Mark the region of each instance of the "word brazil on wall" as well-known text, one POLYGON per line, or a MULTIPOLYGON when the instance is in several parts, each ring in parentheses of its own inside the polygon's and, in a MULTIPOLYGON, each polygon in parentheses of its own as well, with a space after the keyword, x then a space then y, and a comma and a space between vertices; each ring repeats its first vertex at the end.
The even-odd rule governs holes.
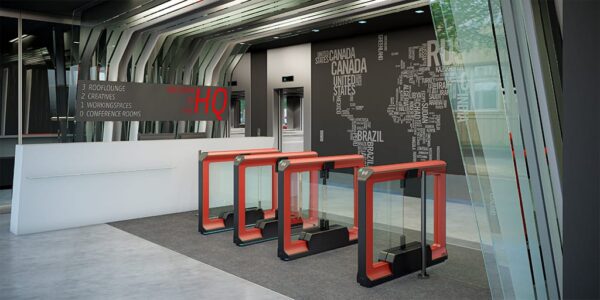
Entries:
POLYGON ((312 43, 312 96, 314 100, 312 104, 312 149, 324 155, 336 153, 358 153, 365 157, 367 165, 387 164, 399 161, 417 161, 437 159, 447 160, 449 173, 463 174, 462 163, 442 67, 431 43, 436 42, 433 30, 428 26, 399 31, 317 43, 312 43))
POLYGON ((218 86, 193 86, 124 82, 118 82, 79 80, 77 90, 76 120, 81 121, 140 121, 205 120, 220 121, 228 119, 229 114, 230 88, 218 86))

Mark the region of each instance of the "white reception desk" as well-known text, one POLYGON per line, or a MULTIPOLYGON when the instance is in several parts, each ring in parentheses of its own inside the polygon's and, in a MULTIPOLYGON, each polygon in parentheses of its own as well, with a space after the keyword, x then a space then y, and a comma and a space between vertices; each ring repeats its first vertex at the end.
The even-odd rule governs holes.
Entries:
POLYGON ((266 148, 274 147, 274 139, 270 137, 242 137, 240 138, 164 140, 128 142, 44 144, 16 146, 11 220, 11 231, 15 234, 25 234, 97 224, 144 217, 188 211, 198 209, 198 150, 209 151, 266 148))

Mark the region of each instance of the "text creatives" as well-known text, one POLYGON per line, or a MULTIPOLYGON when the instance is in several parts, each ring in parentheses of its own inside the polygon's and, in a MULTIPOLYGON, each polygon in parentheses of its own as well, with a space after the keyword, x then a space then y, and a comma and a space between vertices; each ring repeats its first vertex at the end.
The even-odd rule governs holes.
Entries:
POLYGON ((226 87, 216 86, 195 86, 173 85, 126 82, 115 82, 84 80, 79 80, 77 88, 76 121, 169 121, 190 120, 203 120, 220 121, 228 119, 229 113, 230 90, 226 87))

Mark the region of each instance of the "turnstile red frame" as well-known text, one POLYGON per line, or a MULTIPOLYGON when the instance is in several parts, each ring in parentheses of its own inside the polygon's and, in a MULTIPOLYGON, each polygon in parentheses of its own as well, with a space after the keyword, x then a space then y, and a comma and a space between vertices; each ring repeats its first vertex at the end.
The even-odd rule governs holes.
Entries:
POLYGON ((277 197, 277 186, 278 182, 277 171, 277 163, 282 160, 287 159, 303 158, 318 157, 317 152, 311 151, 305 152, 286 152, 262 154, 241 155, 235 158, 234 169, 234 230, 233 239, 236 244, 240 246, 265 240, 261 228, 252 227, 248 228, 246 225, 246 214, 244 213, 246 209, 246 169, 252 167, 271 166, 272 174, 272 186, 271 191, 272 205, 270 210, 263 211, 264 215, 264 219, 271 219, 275 218, 278 204, 277 197))
MULTIPOLYGON (((290 260, 302 257, 333 249, 322 249, 314 251, 309 248, 307 242, 303 240, 291 240, 291 179, 293 173, 306 172, 311 172, 310 207, 313 208, 317 207, 318 195, 318 190, 314 188, 319 179, 317 176, 313 176, 314 171, 321 171, 325 169, 339 169, 354 168, 354 214, 353 227, 348 229, 348 243, 342 246, 346 246, 357 242, 358 232, 358 202, 357 175, 358 169, 364 167, 364 157, 358 154, 354 155, 343 155, 312 158, 305 158, 285 160, 281 161, 278 166, 278 217, 279 221, 278 226, 278 256, 283 260, 290 260)), ((315 222, 313 219, 318 218, 318 211, 311 212, 310 222, 315 222)))
POLYGON ((233 227, 226 227, 223 219, 218 217, 216 218, 209 218, 209 201, 210 197, 209 184, 210 181, 209 174, 210 163, 233 161, 237 156, 247 154, 275 153, 280 151, 275 148, 263 148, 261 149, 236 150, 222 151, 199 152, 198 185, 199 189, 198 196, 198 231, 203 234, 208 234, 233 229, 233 227))
POLYGON ((373 188, 375 183, 399 180, 406 180, 408 172, 412 172, 414 176, 421 177, 423 171, 434 177, 434 208, 433 241, 427 252, 432 256, 428 258, 428 265, 436 264, 447 259, 446 240, 446 162, 439 160, 366 167, 358 171, 359 215, 359 249, 357 281, 363 286, 370 287, 407 274, 394 274, 391 263, 384 261, 373 262, 373 188))

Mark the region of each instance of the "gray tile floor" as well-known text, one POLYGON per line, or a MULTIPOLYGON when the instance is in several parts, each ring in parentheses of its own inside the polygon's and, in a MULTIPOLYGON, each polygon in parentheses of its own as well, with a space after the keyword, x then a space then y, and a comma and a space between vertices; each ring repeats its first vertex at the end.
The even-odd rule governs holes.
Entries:
POLYGON ((0 215, 0 299, 210 299, 286 299, 287 297, 218 269, 125 232, 108 225, 101 225, 22 236, 15 236, 8 232, 10 215, 0 215))
POLYGON ((4 190, 0 190, 0 214, 10 212, 9 208, 11 204, 12 198, 12 189, 2 189, 4 190))

